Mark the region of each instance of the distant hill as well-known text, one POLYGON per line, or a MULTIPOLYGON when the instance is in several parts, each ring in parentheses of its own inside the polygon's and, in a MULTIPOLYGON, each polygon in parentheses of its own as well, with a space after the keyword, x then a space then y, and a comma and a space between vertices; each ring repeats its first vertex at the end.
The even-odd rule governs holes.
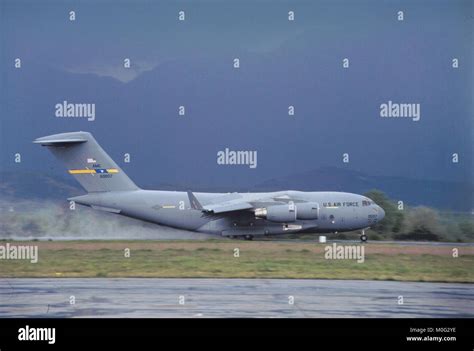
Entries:
POLYGON ((78 184, 71 178, 69 179, 31 172, 0 172, 0 196, 7 198, 32 199, 59 200, 65 200, 67 197, 80 195, 84 193, 78 184))
POLYGON ((442 209, 446 209, 455 211, 470 212, 473 207, 473 185, 468 183, 414 179, 402 177, 378 176, 367 175, 361 172, 332 167, 328 167, 284 177, 276 177, 259 184, 255 187, 262 191, 270 191, 290 188, 295 190, 310 191, 344 191, 362 194, 373 189, 379 189, 395 200, 401 200, 410 205, 424 205, 442 209))

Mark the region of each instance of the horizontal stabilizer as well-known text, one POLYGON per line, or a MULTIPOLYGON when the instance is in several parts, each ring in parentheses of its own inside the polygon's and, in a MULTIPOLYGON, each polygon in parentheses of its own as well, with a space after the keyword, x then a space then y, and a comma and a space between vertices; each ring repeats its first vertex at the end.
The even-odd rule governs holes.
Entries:
POLYGON ((45 146, 62 146, 65 144, 75 144, 87 142, 87 139, 83 137, 75 135, 72 135, 68 136, 68 134, 73 134, 71 133, 62 133, 64 134, 59 134, 38 138, 33 141, 33 143, 39 144, 45 146))
POLYGON ((112 208, 101 206, 95 205, 91 205, 91 206, 93 209, 107 212, 119 214, 121 211, 120 209, 112 208))

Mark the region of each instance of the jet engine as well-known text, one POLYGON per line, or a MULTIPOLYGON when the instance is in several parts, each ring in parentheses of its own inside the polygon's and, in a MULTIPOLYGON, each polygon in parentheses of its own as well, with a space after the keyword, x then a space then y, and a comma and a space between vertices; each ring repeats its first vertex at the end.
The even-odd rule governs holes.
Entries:
POLYGON ((267 208, 260 208, 256 209, 254 213, 257 218, 263 218, 273 222, 291 222, 296 221, 297 214, 295 204, 291 203, 287 205, 277 205, 271 206, 267 208))
POLYGON ((319 204, 314 202, 308 202, 306 203, 300 203, 296 204, 297 208, 297 219, 305 220, 309 220, 318 219, 319 213, 319 204))
POLYGON ((317 219, 319 215, 319 204, 314 202, 293 204, 295 203, 291 202, 287 205, 278 205, 272 206, 265 208, 260 208, 256 209, 254 213, 257 218, 261 218, 266 219, 273 222, 293 222, 297 220, 310 220, 317 219))

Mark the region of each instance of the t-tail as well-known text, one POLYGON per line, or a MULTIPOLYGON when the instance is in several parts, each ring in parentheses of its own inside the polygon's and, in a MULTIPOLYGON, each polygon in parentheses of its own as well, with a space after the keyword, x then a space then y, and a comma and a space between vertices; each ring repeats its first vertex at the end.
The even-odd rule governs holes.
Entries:
POLYGON ((111 158, 101 147, 90 133, 86 132, 72 132, 52 135, 39 138, 33 142, 46 147, 61 161, 66 165, 69 174, 73 175, 82 186, 88 193, 95 192, 126 191, 135 190, 139 189, 135 184, 111 158))

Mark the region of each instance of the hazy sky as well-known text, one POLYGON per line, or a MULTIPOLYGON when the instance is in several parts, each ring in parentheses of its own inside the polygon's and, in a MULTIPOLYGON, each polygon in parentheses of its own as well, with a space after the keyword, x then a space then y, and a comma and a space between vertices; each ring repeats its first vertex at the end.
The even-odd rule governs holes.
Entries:
POLYGON ((127 171, 144 182, 159 176, 171 182, 185 172, 187 181, 226 183, 234 176, 238 182, 252 184, 275 176, 303 172, 325 166, 347 167, 371 174, 447 180, 472 181, 473 93, 473 1, 146 1, 19 1, 1 0, 0 24, 2 169, 16 169, 11 155, 21 151, 25 157, 21 170, 38 170, 54 164, 44 151, 30 143, 33 138, 63 131, 90 130, 110 153, 119 155, 130 150, 136 163, 127 171), (64 100, 81 103, 97 103, 97 121, 57 119, 54 115, 54 105, 64 100), (259 165, 255 170, 244 167, 224 167, 216 165, 216 153, 226 148, 258 151, 259 165), (381 118, 380 105, 389 101, 420 104, 420 120, 381 118), (180 104, 186 105, 187 115, 181 121, 175 112, 180 104), (234 57, 241 58, 241 68, 237 71, 231 66, 234 57), (133 60, 131 69, 123 69, 124 57, 133 60), (295 105, 296 116, 287 116, 288 105, 295 105), (452 165, 452 153, 460 154, 460 164, 452 165), (22 58, 21 70, 14 69, 14 58, 22 58), (350 68, 342 69, 342 58, 350 58, 350 68), (350 164, 341 163, 344 152, 350 153, 350 164), (185 22, 177 21, 180 9, 186 12, 185 22), (459 69, 452 68, 452 58, 459 58, 459 69), (295 11, 295 22, 287 19, 289 10, 295 11), (398 10, 404 10, 404 21, 397 21, 398 10), (69 21, 70 10, 76 11, 76 21, 69 21))

